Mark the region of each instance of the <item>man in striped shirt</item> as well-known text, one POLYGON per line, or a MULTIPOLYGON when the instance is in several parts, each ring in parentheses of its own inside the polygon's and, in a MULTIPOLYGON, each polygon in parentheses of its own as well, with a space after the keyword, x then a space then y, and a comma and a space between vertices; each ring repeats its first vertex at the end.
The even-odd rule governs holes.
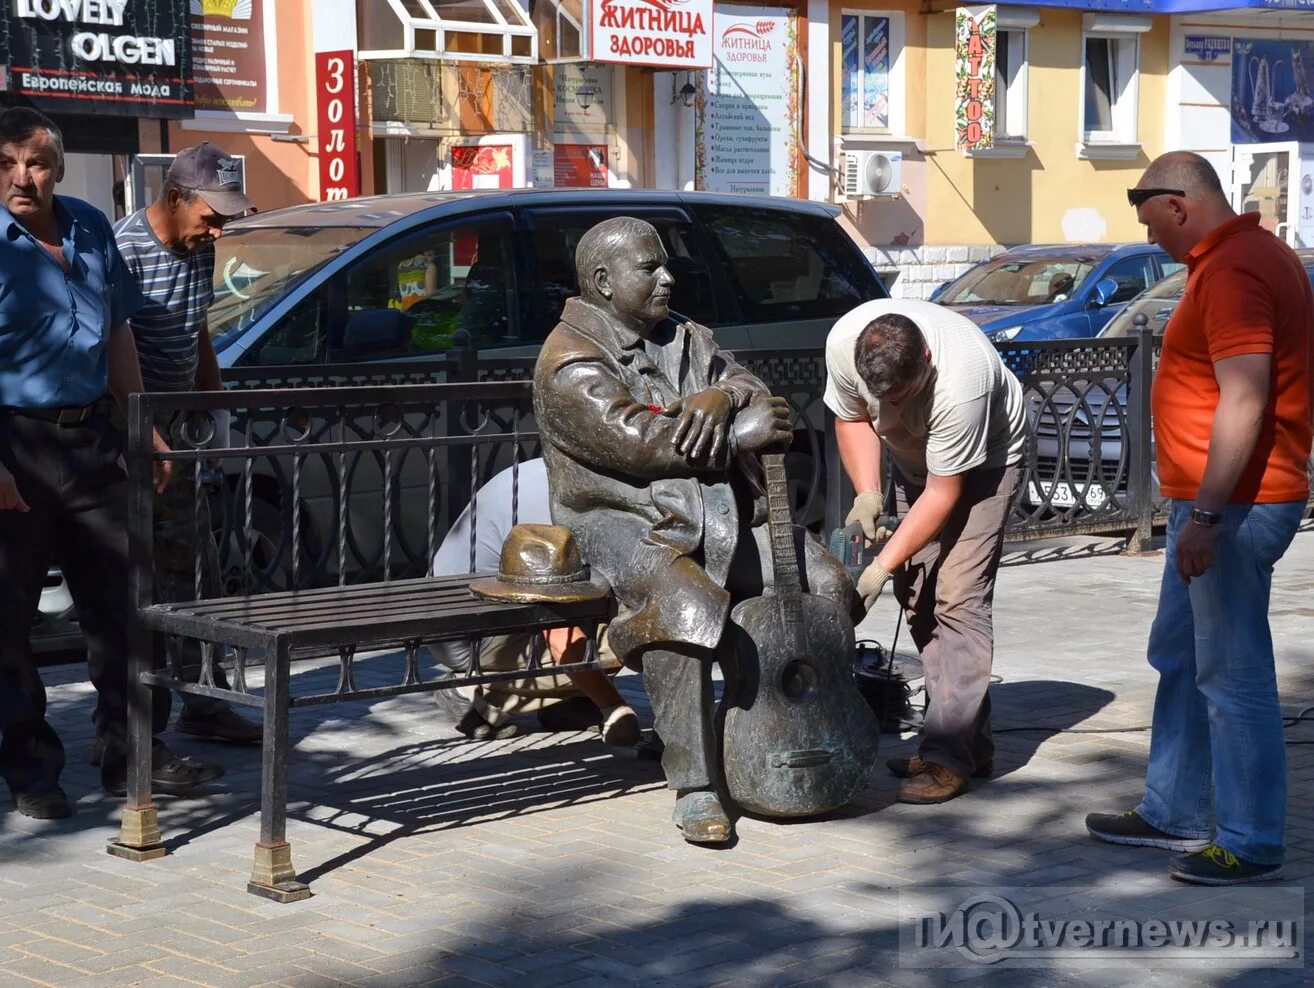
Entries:
MULTIPOLYGON (((214 244, 227 220, 244 214, 253 206, 241 189, 240 162, 209 141, 177 153, 157 201, 120 221, 115 228, 116 243, 144 298, 144 305, 131 319, 146 391, 221 390, 221 376, 207 327, 207 310, 213 298, 214 244)), ((164 602, 196 599, 196 552, 201 554, 202 598, 219 595, 218 552, 212 539, 195 540, 194 531, 210 531, 207 500, 195 500, 190 471, 179 471, 163 494, 155 499, 155 550, 157 562, 157 600, 164 602)), ((223 701, 184 692, 177 730, 188 735, 241 743, 259 742, 262 728, 241 716, 223 701)), ((177 657, 188 679, 195 679, 201 662, 198 645, 188 640, 177 657)), ((180 422, 172 416, 155 424, 172 448, 178 446, 180 422)), ((215 668, 215 684, 228 687, 221 669, 215 668)))

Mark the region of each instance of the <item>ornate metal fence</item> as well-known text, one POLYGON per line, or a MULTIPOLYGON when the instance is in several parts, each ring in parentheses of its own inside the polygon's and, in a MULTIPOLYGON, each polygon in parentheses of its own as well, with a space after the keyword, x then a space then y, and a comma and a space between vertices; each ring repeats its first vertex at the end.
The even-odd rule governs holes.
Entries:
MULTIPOLYGON (((215 520, 227 592, 419 575, 425 573, 435 545, 481 484, 513 461, 539 454, 528 390, 534 358, 479 360, 473 351, 451 351, 443 362, 254 368, 227 372, 233 438, 245 455, 227 454, 223 469, 202 471, 215 520), (346 415, 333 404, 339 387, 378 389, 373 408, 346 415), (419 410, 402 401, 409 387, 439 381, 447 387, 424 390, 433 407, 419 410), (422 452, 413 449, 421 435, 443 438, 422 452), (488 437, 515 434, 515 443, 488 437)), ((1000 345, 1001 358, 1023 383, 1028 419, 1028 446, 1008 529, 1011 538, 1108 533, 1148 539, 1158 508, 1147 398, 1156 352, 1149 334, 1139 338, 1000 345)), ((835 527, 846 513, 851 493, 839 463, 822 397, 825 383, 824 350, 741 351, 739 360, 792 404, 797 437, 787 462, 797 519, 818 531, 835 527)))

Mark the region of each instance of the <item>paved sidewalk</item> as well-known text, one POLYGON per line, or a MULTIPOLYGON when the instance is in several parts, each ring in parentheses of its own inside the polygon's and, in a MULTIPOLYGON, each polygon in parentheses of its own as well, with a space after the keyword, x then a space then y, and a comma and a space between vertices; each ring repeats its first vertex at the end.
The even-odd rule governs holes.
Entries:
MULTIPOLYGON (((940 808, 895 804, 896 781, 880 767, 855 805, 827 820, 779 824, 743 819, 735 847, 714 851, 685 845, 670 823, 671 801, 656 763, 613 756, 588 734, 534 734, 500 743, 467 743, 442 724, 428 696, 312 708, 294 714, 289 834, 295 863, 316 893, 306 902, 277 906, 244 891, 258 825, 258 752, 168 738, 180 751, 224 762, 229 773, 205 798, 159 800, 169 857, 140 865, 109 857, 103 845, 117 833, 118 803, 95 790, 96 772, 86 764, 91 691, 79 668, 48 669, 54 719, 70 753, 65 783, 79 805, 74 820, 42 825, 0 806, 0 985, 712 985, 934 985, 974 981, 1002 985, 1294 985, 1306 982, 1302 969, 1267 970, 1263 959, 1191 961, 1107 956, 1099 968, 1078 954, 1023 969, 981 965, 926 970, 900 964, 900 892, 949 887, 960 900, 995 888, 1034 887, 1037 902, 1085 901, 1088 919, 1112 918, 1186 894, 1206 918, 1262 917, 1246 890, 1185 889, 1165 876, 1167 852, 1099 845, 1083 833, 1086 811, 1132 807, 1140 794, 1154 681, 1143 655, 1163 558, 1119 556, 1104 542, 1013 546, 998 586, 995 727, 1062 727, 1075 733, 1001 732, 997 777, 940 808)), ((1314 702, 1314 532, 1304 532, 1279 567, 1272 611, 1284 703, 1293 713, 1314 702)), ((1314 746, 1290 745, 1289 889, 1314 881, 1314 746)), ((894 612, 884 600, 867 628, 888 645, 894 612)), ((381 682, 400 675, 400 662, 386 656, 366 663, 381 682)), ((888 736, 883 756, 911 752, 911 741, 888 736)), ((1287 736, 1314 744, 1313 721, 1290 728, 1287 736)), ((641 699, 638 677, 627 677, 625 691, 641 699)))

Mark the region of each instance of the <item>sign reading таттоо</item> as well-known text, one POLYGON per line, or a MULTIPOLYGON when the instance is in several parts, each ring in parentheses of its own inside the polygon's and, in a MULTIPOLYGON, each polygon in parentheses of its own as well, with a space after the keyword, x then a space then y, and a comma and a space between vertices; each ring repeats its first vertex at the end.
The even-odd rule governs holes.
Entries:
POLYGON ((7 4, 7 51, 1 52, 8 67, 9 89, 50 110, 155 117, 189 117, 193 115, 190 42, 186 0, 11 0, 7 4))

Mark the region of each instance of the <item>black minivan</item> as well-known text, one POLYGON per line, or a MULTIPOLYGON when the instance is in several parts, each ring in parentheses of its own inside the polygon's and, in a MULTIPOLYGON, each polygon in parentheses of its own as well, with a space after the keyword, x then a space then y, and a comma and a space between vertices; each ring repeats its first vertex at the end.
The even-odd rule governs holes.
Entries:
POLYGON ((887 296, 875 270, 836 221, 837 207, 808 201, 720 194, 616 190, 515 190, 391 195, 286 208, 232 222, 216 245, 216 300, 210 311, 210 328, 221 367, 425 360, 450 348, 458 330, 467 332, 475 348, 501 356, 532 356, 556 322, 565 300, 578 292, 573 253, 582 233, 605 218, 628 214, 649 221, 661 234, 675 281, 671 309, 714 329, 721 345, 731 350, 820 347, 834 321, 860 302, 887 296))

